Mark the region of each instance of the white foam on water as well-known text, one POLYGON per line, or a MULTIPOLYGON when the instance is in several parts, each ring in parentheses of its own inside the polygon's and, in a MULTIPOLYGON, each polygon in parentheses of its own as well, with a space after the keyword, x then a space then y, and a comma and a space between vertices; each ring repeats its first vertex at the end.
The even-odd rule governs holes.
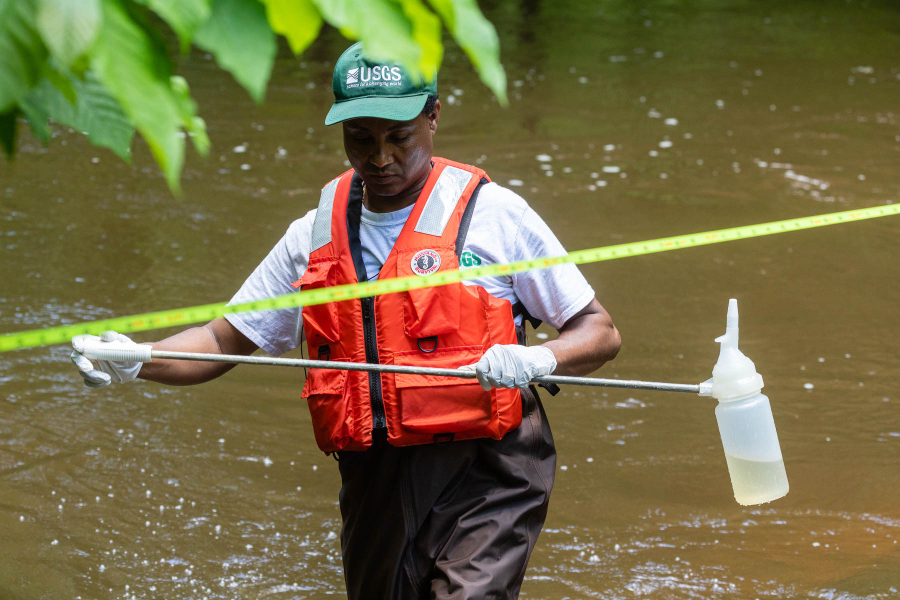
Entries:
POLYGON ((624 408, 628 409, 635 408, 643 408, 647 406, 645 403, 634 398, 629 398, 622 402, 617 402, 615 405, 616 408, 624 408))
MULTIPOLYGON (((789 169, 785 171, 784 177, 793 181, 794 181, 793 187, 805 190, 807 191, 815 189, 821 190, 823 191, 829 189, 831 185, 829 182, 819 179, 806 176, 796 173, 793 170, 789 169)), ((778 163, 772 163, 773 167, 778 163)))

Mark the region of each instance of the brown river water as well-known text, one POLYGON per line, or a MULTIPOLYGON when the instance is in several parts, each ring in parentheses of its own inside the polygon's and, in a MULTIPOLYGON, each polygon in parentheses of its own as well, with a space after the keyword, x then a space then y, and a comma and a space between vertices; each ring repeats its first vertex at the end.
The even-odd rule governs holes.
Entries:
MULTIPOLYGON (((756 364, 772 404, 791 489, 785 499, 743 508, 733 498, 711 399, 679 394, 572 388, 544 401, 559 449, 557 478, 548 518, 522 587, 522 598, 815 598, 847 600, 900 597, 900 375, 897 316, 900 303, 899 216, 590 265, 582 268, 623 335, 623 350, 598 376, 696 383, 710 377, 729 297, 740 299, 742 349, 756 364)), ((457 48, 449 48, 439 83, 443 107, 436 154, 479 165, 530 202, 571 250, 900 202, 900 9, 896 2, 671 2, 524 2, 484 2, 501 35, 512 105, 500 109, 457 48)), ((342 596, 336 463, 315 448, 305 403, 299 398, 303 370, 244 366, 200 388, 172 388, 144 382, 88 390, 68 360, 69 348, 57 346, 0 354, 0 598, 240 598, 291 599, 342 596)), ((0 162, 0 331, 6 332, 227 300, 294 220, 316 205, 320 186, 345 168, 339 129, 325 129, 333 61, 348 43, 331 30, 298 61, 282 48, 265 105, 260 108, 206 57, 195 53, 181 65, 201 106, 215 148, 208 160, 189 157, 182 200, 173 198, 141 142, 132 167, 65 130, 45 149, 25 134, 15 164, 0 162)), ((171 331, 134 334, 138 341, 158 339, 171 331)))

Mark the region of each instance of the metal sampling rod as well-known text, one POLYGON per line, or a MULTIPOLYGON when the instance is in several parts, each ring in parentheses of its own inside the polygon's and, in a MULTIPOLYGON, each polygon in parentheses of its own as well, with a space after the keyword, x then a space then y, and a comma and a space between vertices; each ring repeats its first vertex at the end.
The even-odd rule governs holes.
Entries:
MULTIPOLYGON (((379 364, 266 357, 260 356, 226 355, 153 350, 149 345, 121 345, 113 343, 98 344, 86 346, 84 354, 89 359, 148 362, 154 359, 190 360, 198 361, 295 367, 320 368, 340 370, 439 376, 472 379, 476 378, 474 371, 470 370, 379 364)), ((534 378, 533 383, 550 383, 560 385, 573 385, 696 393, 700 392, 699 385, 581 377, 559 376, 552 375, 534 378)))

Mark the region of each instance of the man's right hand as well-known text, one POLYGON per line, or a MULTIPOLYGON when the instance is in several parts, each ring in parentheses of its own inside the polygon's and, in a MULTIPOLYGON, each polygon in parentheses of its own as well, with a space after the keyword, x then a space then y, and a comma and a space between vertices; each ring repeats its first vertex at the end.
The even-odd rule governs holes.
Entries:
POLYGON ((75 336, 72 340, 73 351, 70 358, 78 369, 84 380, 86 386, 95 388, 104 387, 112 382, 123 383, 135 379, 143 364, 139 362, 128 362, 97 360, 98 369, 95 369, 91 361, 83 355, 85 344, 88 340, 98 341, 102 343, 115 342, 127 344, 135 344, 132 340, 126 336, 112 331, 105 331, 100 336, 86 335, 75 336))

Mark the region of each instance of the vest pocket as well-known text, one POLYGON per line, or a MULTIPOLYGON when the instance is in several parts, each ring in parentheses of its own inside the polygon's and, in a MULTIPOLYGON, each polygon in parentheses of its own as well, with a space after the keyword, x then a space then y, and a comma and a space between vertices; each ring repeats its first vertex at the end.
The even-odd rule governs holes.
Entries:
MULTIPOLYGON (((458 433, 487 428, 490 424, 494 413, 493 392, 483 390, 477 380, 425 375, 395 374, 394 380, 400 407, 400 419, 402 428, 410 432, 427 434, 458 433)), ((482 355, 483 347, 479 346, 440 348, 429 354, 424 354, 418 351, 403 351, 394 354, 394 364, 438 368, 455 368, 477 362, 482 355)))
MULTIPOLYGON (((415 339, 432 337, 458 331, 460 322, 460 294, 462 284, 458 282, 434 288, 414 289, 403 293, 404 330, 407 336, 415 339)), ((415 257, 424 251, 420 249, 404 249, 397 252, 397 277, 405 277, 419 274, 413 268, 412 264, 415 257)), ((432 249, 441 259, 437 271, 455 270, 459 268, 458 260, 452 247, 439 246, 432 249)), ((421 271, 423 266, 433 264, 433 257, 424 257, 429 261, 416 268, 421 271)))
MULTIPOLYGON (((325 343, 339 341, 340 331, 337 308, 334 302, 329 303, 302 307, 302 315, 308 343, 313 348, 325 343)), ((335 268, 339 260, 336 256, 311 259, 306 271, 302 277, 296 282, 291 285, 304 291, 325 288, 335 284, 335 268)))
POLYGON ((353 437, 353 420, 348 413, 349 404, 346 398, 347 372, 338 370, 311 368, 308 373, 302 392, 301 397, 307 399, 317 443, 320 449, 326 452, 330 452, 342 449, 350 443, 353 437))

